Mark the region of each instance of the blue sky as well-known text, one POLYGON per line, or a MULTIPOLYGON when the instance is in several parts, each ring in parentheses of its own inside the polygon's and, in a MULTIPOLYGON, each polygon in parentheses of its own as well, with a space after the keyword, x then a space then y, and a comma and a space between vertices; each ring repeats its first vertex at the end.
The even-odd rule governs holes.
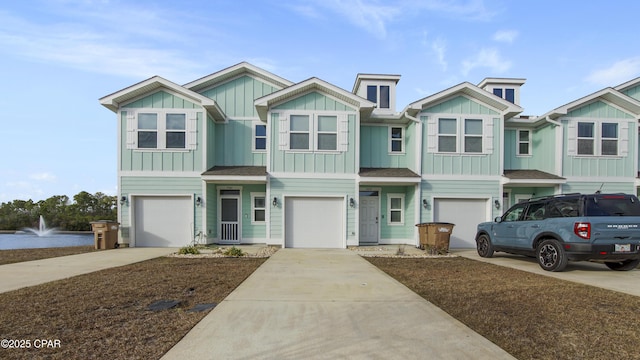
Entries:
POLYGON ((402 74, 397 90, 398 112, 408 104, 467 80, 475 85, 486 77, 514 77, 528 79, 521 92, 521 105, 527 115, 539 115, 603 88, 617 85, 640 76, 640 53, 636 27, 640 1, 603 1, 418 0, 396 1, 345 0, 257 1, 33 0, 5 2, 0 9, 0 123, 0 203, 20 199, 42 200, 54 195, 74 195, 81 191, 116 194, 116 115, 98 104, 99 98, 157 74, 181 85, 245 60, 296 83, 315 76, 350 91, 358 73, 402 74))

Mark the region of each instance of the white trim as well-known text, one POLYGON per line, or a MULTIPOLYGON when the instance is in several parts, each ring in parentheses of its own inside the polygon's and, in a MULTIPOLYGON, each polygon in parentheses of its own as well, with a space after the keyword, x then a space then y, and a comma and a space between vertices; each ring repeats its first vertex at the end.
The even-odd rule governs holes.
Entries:
POLYGON ((479 175, 481 176, 473 175, 459 175, 455 176, 449 175, 433 175, 425 174, 421 176, 421 179, 425 181, 434 180, 440 180, 463 181, 495 181, 499 182, 504 177, 501 175, 492 175, 494 176, 486 175, 479 175))
POLYGON ((267 146, 268 130, 268 125, 263 122, 258 120, 254 120, 252 123, 252 152, 257 153, 263 153, 267 152, 268 148, 267 146), (256 130, 257 125, 258 126, 264 126, 265 128, 265 135, 263 136, 258 137, 260 138, 264 138, 265 140, 265 149, 256 149, 256 141, 258 138, 256 130))
POLYGON ((159 152, 163 153, 170 152, 188 152, 197 149, 198 142, 198 134, 197 130, 198 118, 200 111, 191 109, 152 108, 123 108, 127 113, 126 119, 127 123, 127 149, 138 152, 159 152), (155 131, 157 135, 156 140, 156 147, 152 148, 140 148, 138 142, 138 131, 155 131), (166 148, 166 134, 170 132, 184 132, 184 148, 166 148), (141 114, 156 114, 156 129, 152 130, 138 129, 138 116, 141 114), (173 114, 184 115, 185 121, 185 129, 176 131, 166 128, 168 114, 173 114))
POLYGON ((286 202, 287 198, 326 198, 341 199, 343 203, 343 211, 341 225, 341 232, 342 236, 341 243, 341 248, 346 248, 347 240, 347 218, 348 214, 347 210, 348 204, 348 195, 334 194, 316 194, 282 193, 280 201, 281 201, 282 214, 281 218, 282 240, 282 247, 285 248, 286 246, 286 202))
POLYGON ((531 157, 532 155, 532 130, 530 129, 523 129, 519 128, 521 129, 516 129, 516 156, 521 157, 531 157), (528 145, 528 153, 520 153, 520 144, 522 144, 523 143, 527 143, 528 145), (528 137, 527 141, 521 141, 520 138, 520 133, 522 132, 524 131, 528 132, 528 137))
POLYGON ((183 178, 202 178, 201 172, 196 172, 162 171, 120 171, 119 176, 120 178, 125 177, 165 177, 176 178, 174 177, 183 178))
POLYGON ((388 125, 388 155, 404 155, 406 151, 406 126, 388 125), (392 132, 395 127, 401 129, 400 138, 392 138, 392 132), (392 145, 394 141, 400 141, 401 147, 401 151, 392 151, 393 147, 392 145))
MULTIPOLYGON (((464 199, 481 200, 485 200, 486 204, 485 212, 486 211, 485 221, 491 221, 493 218, 493 207, 492 200, 493 196, 485 194, 447 194, 437 194, 439 195, 431 196, 430 203, 433 209, 434 208, 436 200, 443 199, 464 199)), ((430 221, 435 221, 435 210, 430 212, 430 221)), ((500 196, 501 199, 501 193, 500 196)))
POLYGON ((377 184, 384 183, 385 185, 398 184, 417 184, 421 182, 421 178, 417 177, 360 177, 356 180, 361 184, 377 184))
POLYGON ((200 178, 206 182, 223 182, 230 183, 228 182, 248 184, 259 183, 263 184, 267 182, 267 176, 247 176, 225 175, 204 175, 200 178))
POLYGON ((217 241, 221 244, 240 244, 242 241, 242 222, 243 218, 242 213, 242 201, 243 193, 242 186, 220 186, 216 188, 217 216, 217 221, 216 225, 217 229, 217 241), (237 240, 221 240, 222 230, 222 198, 237 199, 238 203, 237 212, 237 227, 238 225, 237 234, 237 240), (219 193, 223 190, 238 190, 240 194, 236 195, 222 195, 219 193))
POLYGON ((268 221, 267 209, 270 202, 269 202, 265 192, 250 192, 251 210, 251 225, 265 225, 268 221), (265 214, 265 221, 255 221, 255 210, 264 210, 265 214), (260 197, 264 198, 264 208, 255 208, 255 199, 260 197))
POLYGON ((296 110, 278 110, 270 113, 278 113, 279 131, 279 150, 289 153, 310 153, 335 154, 349 151, 349 115, 355 113, 352 111, 336 111, 296 110), (336 138, 336 150, 322 150, 318 149, 318 135, 323 133, 328 134, 335 134, 336 138), (291 141, 290 136, 292 132, 295 133, 307 133, 309 138, 308 148, 303 149, 291 149, 291 141), (326 116, 335 117, 336 121, 336 132, 320 132, 318 128, 320 116, 326 116), (307 116, 309 122, 308 131, 291 131, 291 116, 307 116))
MULTIPOLYGON (((178 197, 185 198, 190 198, 192 204, 196 203, 195 202, 195 197, 193 193, 183 194, 185 193, 172 193, 166 194, 160 193, 128 193, 129 221, 129 247, 136 247, 136 242, 135 238, 136 234, 136 228, 137 224, 134 223, 135 219, 135 202, 136 198, 141 197, 157 197, 174 198, 178 197)), ((195 232, 193 220, 190 225, 191 227, 189 243, 193 243, 195 232)), ((195 204, 194 206, 190 218, 195 220, 195 204)))
POLYGON ((381 219, 381 215, 382 203, 381 205, 382 197, 382 187, 377 187, 361 186, 360 184, 356 184, 356 191, 358 202, 356 209, 356 214, 357 236, 357 246, 361 245, 360 244, 360 215, 360 191, 378 191, 377 199, 378 198, 377 208, 378 212, 377 233, 377 240, 376 244, 380 244, 381 232, 381 226, 382 222, 381 219))
POLYGON ((401 193, 387 193, 387 207, 386 211, 387 215, 387 226, 404 226, 405 222, 405 207, 406 203, 405 198, 405 194, 401 193), (401 203, 400 209, 391 209, 391 198, 400 198, 401 203), (400 211, 401 218, 400 222, 391 222, 391 215, 392 211, 400 211))
POLYGON ((356 174, 334 173, 304 173, 282 172, 276 172, 268 174, 273 178, 294 179, 316 179, 321 176, 323 179, 356 180, 360 177, 356 174))
POLYGON ((628 124, 630 120, 626 119, 595 118, 589 117, 568 117, 561 119, 567 122, 568 135, 567 140, 567 155, 578 158, 604 158, 608 159, 615 158, 623 158, 627 157, 629 153, 628 144, 629 140, 628 133, 629 128, 628 124), (603 155, 602 152, 602 124, 617 124, 617 138, 607 138, 611 140, 616 140, 617 144, 617 155, 603 155), (593 138, 578 138, 578 123, 589 123, 593 124, 593 138), (592 139, 593 143, 593 154, 578 154, 578 141, 581 139, 592 139))

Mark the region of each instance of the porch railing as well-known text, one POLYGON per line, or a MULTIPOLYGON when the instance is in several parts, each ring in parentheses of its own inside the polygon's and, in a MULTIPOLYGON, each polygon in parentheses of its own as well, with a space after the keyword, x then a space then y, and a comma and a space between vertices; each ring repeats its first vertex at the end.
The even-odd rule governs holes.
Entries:
POLYGON ((236 222, 222 222, 221 225, 221 241, 235 241, 239 240, 238 227, 238 223, 236 222))

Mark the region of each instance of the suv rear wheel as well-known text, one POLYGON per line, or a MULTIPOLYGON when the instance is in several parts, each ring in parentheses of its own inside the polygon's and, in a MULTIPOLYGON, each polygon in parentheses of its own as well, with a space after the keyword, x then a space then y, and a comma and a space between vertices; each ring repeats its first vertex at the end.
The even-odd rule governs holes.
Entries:
POLYGON ((489 238, 486 234, 483 234, 478 237, 477 241, 477 253, 482 257, 489 258, 493 256, 494 251, 493 247, 489 238))
POLYGON ((536 255, 538 262, 543 270, 556 272, 563 271, 566 267, 568 263, 568 260, 564 250, 560 242, 554 239, 547 239, 538 244, 536 255))
POLYGON ((633 260, 627 260, 616 262, 605 262, 605 265, 612 270, 623 271, 629 271, 634 269, 637 268, 640 263, 640 259, 637 259, 633 260))

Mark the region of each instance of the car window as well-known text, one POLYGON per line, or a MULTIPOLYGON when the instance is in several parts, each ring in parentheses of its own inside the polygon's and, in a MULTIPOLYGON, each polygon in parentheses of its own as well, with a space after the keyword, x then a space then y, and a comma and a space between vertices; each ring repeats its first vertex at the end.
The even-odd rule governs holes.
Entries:
POLYGON ((503 215, 502 219, 503 223, 505 221, 518 221, 527 205, 526 203, 522 204, 519 204, 515 205, 511 208, 503 215))
POLYGON ((545 218, 545 207, 546 203, 544 202, 540 202, 538 203, 531 203, 524 218, 525 221, 541 220, 545 218))
POLYGON ((585 216, 640 216, 640 203, 635 196, 621 195, 607 195, 597 196, 598 195, 586 198, 586 203, 585 216))
POLYGON ((556 199, 550 202, 548 206, 548 212, 547 217, 577 217, 579 213, 579 198, 565 198, 563 199, 556 199))

